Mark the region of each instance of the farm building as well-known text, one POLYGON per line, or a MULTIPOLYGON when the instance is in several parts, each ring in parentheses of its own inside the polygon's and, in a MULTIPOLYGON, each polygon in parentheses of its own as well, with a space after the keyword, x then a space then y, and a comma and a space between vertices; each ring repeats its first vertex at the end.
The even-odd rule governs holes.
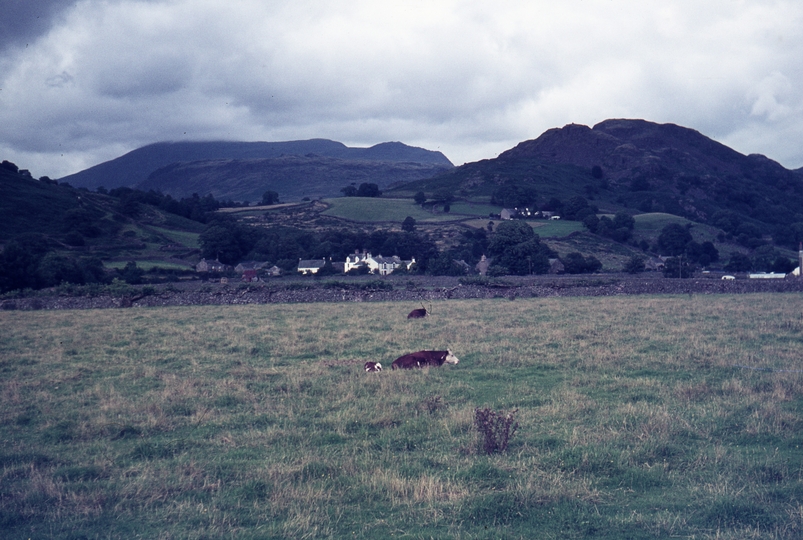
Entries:
POLYGON ((324 259, 316 259, 314 260, 299 260, 297 271, 305 275, 318 273, 319 270, 325 266, 326 260, 324 259))
POLYGON ((200 262, 196 264, 196 272, 223 272, 227 271, 228 267, 224 264, 217 260, 213 261, 207 261, 204 257, 200 262))
POLYGON ((415 262, 414 258, 409 261, 404 261, 397 256, 385 257, 381 255, 374 257, 371 253, 363 251, 361 254, 358 250, 354 254, 347 256, 343 271, 345 272, 365 266, 372 274, 386 275, 390 274, 397 268, 403 265, 409 270, 415 262))
POLYGON ((255 271, 263 269, 268 264, 267 262, 253 261, 244 261, 236 265, 234 269, 237 273, 242 273, 248 270, 253 270, 255 271))

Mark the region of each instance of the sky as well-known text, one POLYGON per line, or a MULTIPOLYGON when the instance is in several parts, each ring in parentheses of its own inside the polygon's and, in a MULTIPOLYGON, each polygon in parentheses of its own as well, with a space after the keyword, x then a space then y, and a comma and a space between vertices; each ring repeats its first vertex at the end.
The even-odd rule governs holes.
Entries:
POLYGON ((744 154, 761 153, 789 168, 803 168, 803 3, 799 0, 465 0, 0 0, 0 160, 10 160, 38 177, 61 178, 153 142, 211 140, 280 141, 327 138, 360 148, 391 140, 442 152, 456 165, 491 158, 525 140, 534 139, 548 129, 574 123, 591 126, 608 118, 635 118, 690 127, 744 154))

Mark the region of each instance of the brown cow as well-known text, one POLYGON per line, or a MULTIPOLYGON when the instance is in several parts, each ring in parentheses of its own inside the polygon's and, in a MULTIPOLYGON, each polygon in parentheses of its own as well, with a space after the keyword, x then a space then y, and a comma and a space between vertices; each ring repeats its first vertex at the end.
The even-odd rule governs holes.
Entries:
POLYGON ((430 310, 427 310, 422 303, 422 308, 415 309, 410 312, 407 317, 408 319, 415 318, 425 318, 430 314, 431 310, 431 304, 430 306, 430 310))
POLYGON ((392 369, 411 369, 429 367, 438 367, 445 363, 450 364, 457 364, 460 360, 449 350, 444 351, 420 351, 404 355, 396 359, 392 364, 392 369))
POLYGON ((382 366, 381 363, 377 362, 369 362, 371 361, 364 363, 364 370, 367 372, 377 372, 382 370, 382 366))

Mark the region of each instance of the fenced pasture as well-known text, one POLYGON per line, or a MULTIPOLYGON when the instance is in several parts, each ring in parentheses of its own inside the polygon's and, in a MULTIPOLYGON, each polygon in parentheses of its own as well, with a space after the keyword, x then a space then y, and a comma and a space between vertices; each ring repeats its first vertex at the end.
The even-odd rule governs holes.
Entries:
POLYGON ((803 536, 803 294, 769 294, 545 298, 437 301, 428 319, 406 320, 413 303, 282 304, 59 311, 0 311, 0 528, 3 538, 562 538, 746 538, 791 539, 803 536), (504 450, 487 455, 474 423, 477 408, 515 415, 517 429, 504 450), (389 371, 391 361, 404 352, 449 348, 461 359, 458 365, 412 371, 389 371), (387 370, 366 374, 361 367, 366 360, 380 361, 387 370))
POLYGON ((419 222, 440 222, 455 221, 466 217, 441 212, 435 213, 416 204, 410 199, 399 199, 352 197, 343 197, 323 200, 331 206, 322 214, 360 222, 396 222, 400 223, 408 216, 412 217, 419 222))

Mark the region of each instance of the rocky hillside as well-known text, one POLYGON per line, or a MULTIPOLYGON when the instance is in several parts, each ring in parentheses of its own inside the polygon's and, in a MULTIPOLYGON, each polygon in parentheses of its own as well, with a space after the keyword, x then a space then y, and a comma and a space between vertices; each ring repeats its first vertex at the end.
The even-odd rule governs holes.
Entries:
POLYGON ((500 160, 535 158, 551 163, 574 165, 589 169, 598 165, 602 170, 598 171, 611 181, 626 180, 641 176, 658 179, 670 179, 680 177, 720 178, 739 177, 775 183, 782 181, 790 182, 803 180, 800 171, 791 171, 762 155, 754 154, 746 156, 691 129, 671 124, 659 124, 641 120, 610 119, 591 127, 575 124, 548 130, 536 139, 523 142, 498 156, 500 160))
POLYGON ((779 244, 795 248, 803 235, 803 170, 789 170, 763 155, 744 155, 693 130, 672 124, 659 124, 642 120, 611 119, 591 127, 574 124, 548 130, 536 139, 523 142, 493 159, 467 164, 434 178, 402 186, 395 191, 406 195, 422 189, 427 195, 443 188, 465 198, 493 197, 513 193, 523 193, 529 196, 528 206, 556 206, 553 201, 565 203, 579 197, 591 202, 602 213, 614 213, 621 210, 631 213, 664 212, 716 227, 735 238, 743 237, 742 245, 753 247, 761 244, 761 239, 770 236, 779 244))

